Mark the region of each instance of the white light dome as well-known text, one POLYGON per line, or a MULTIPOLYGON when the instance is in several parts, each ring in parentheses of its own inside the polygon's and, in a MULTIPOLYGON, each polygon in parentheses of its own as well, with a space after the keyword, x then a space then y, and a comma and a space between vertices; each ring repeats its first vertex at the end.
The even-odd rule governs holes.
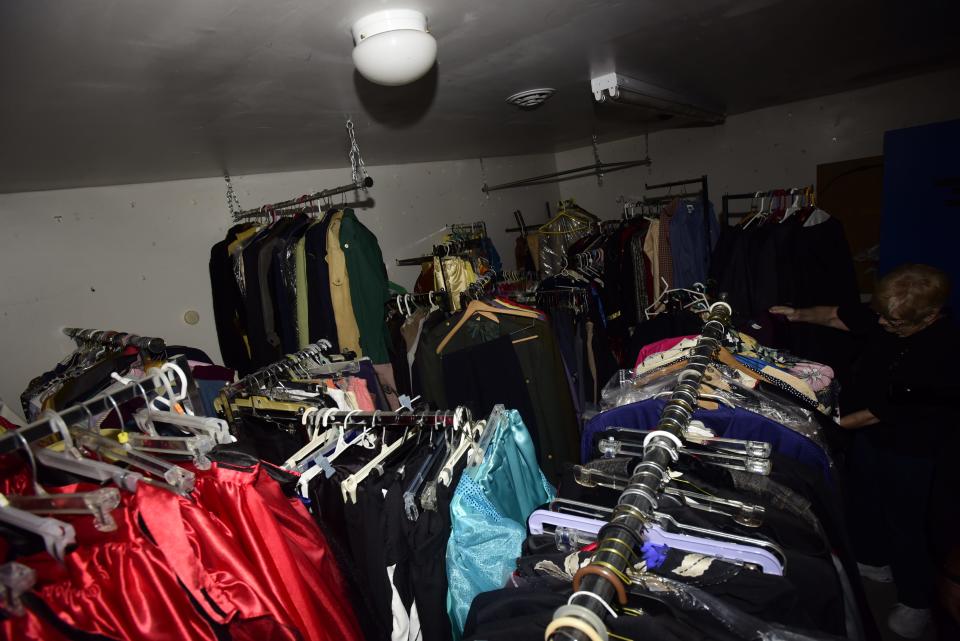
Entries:
POLYGON ((352 32, 355 45, 352 56, 358 72, 366 79, 379 85, 394 86, 408 84, 424 76, 436 62, 437 46, 435 39, 427 32, 425 15, 416 11, 403 9, 392 9, 378 12, 360 19, 353 25, 352 32))

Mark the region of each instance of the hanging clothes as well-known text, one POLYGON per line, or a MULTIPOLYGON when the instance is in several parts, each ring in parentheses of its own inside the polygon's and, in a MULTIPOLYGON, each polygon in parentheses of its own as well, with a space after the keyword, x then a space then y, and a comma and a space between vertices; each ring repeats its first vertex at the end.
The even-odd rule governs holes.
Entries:
POLYGON ((377 239, 358 219, 351 209, 329 212, 317 220, 301 212, 262 226, 245 225, 231 228, 226 238, 212 248, 210 266, 216 323, 224 359, 243 375, 317 341, 328 340, 337 350, 349 349, 359 356, 369 353, 377 365, 389 363, 387 331, 382 307, 388 296, 386 269, 377 239))
POLYGON ((501 407, 489 420, 495 425, 492 440, 482 463, 462 476, 450 506, 453 528, 447 548, 447 567, 449 586, 448 612, 453 625, 454 639, 459 639, 473 598, 482 591, 500 588, 513 568, 526 532, 526 518, 532 510, 553 498, 555 491, 538 467, 530 436, 518 412, 505 410, 501 407))

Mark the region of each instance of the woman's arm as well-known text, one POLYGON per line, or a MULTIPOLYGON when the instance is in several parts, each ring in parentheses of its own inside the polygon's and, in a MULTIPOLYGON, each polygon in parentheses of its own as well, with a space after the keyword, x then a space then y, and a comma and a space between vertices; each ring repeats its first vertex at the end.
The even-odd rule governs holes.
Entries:
POLYGON ((795 308, 787 306, 774 306, 769 309, 769 313, 782 315, 792 322, 800 322, 825 326, 845 331, 850 331, 848 326, 838 317, 838 306, 821 306, 805 308, 795 308))
POLYGON ((839 420, 839 427, 846 429, 858 429, 879 423, 879 419, 869 410, 864 409, 854 412, 843 417, 839 420))

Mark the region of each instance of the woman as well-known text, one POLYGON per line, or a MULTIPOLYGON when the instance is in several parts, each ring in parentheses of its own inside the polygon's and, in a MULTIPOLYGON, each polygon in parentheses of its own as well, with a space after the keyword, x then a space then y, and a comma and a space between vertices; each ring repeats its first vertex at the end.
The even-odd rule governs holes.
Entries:
POLYGON ((769 309, 793 322, 809 322, 863 335, 863 353, 854 367, 851 385, 841 392, 839 427, 856 431, 847 463, 850 527, 862 575, 871 580, 896 583, 898 602, 888 617, 888 627, 905 638, 920 638, 930 620, 934 581, 931 544, 926 525, 938 451, 944 450, 948 436, 954 441, 956 411, 949 401, 951 381, 960 358, 960 340, 945 308, 950 292, 949 278, 941 270, 925 265, 907 264, 896 269, 879 281, 872 311, 864 306, 819 307, 800 309, 779 306, 769 309))

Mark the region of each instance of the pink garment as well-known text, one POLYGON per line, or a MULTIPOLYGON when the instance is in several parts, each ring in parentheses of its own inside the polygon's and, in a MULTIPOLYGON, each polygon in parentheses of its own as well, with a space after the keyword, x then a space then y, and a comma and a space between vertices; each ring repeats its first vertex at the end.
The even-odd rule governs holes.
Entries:
POLYGON ((660 340, 642 347, 638 355, 635 365, 636 368, 650 355, 666 351, 674 347, 682 341, 689 338, 696 338, 696 335, 673 337, 660 340))
POLYGON ((830 386, 835 375, 831 367, 823 364, 809 361, 802 361, 786 369, 788 372, 806 382, 814 392, 820 391, 830 386))
POLYGON ((376 376, 380 384, 388 405, 391 411, 395 411, 400 408, 400 404, 397 392, 393 369, 390 363, 374 364, 374 368, 376 376))
POLYGON ((355 395, 359 409, 363 411, 374 411, 376 408, 374 401, 367 388, 366 381, 358 377, 348 377, 348 389, 355 395))

